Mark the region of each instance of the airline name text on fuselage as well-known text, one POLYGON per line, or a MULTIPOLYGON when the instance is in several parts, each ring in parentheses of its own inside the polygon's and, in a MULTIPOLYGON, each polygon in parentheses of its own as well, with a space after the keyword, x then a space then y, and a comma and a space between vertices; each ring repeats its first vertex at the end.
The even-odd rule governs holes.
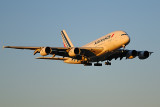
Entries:
POLYGON ((109 35, 104 38, 96 41, 95 44, 95 45, 101 42, 111 38, 111 35, 109 35))

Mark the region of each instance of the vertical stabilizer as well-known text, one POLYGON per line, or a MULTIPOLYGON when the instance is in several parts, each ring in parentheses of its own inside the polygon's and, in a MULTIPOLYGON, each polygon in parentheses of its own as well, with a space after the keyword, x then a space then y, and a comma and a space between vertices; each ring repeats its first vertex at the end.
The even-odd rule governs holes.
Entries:
POLYGON ((74 47, 66 32, 67 31, 63 30, 62 29, 61 34, 63 41, 64 47, 74 47))

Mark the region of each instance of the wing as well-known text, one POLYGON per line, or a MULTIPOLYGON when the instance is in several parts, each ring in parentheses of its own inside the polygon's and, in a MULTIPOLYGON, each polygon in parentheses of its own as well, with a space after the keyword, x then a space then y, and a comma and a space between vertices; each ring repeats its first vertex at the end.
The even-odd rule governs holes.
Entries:
POLYGON ((120 60, 124 57, 127 59, 132 59, 138 56, 139 59, 145 59, 149 57, 153 52, 143 51, 129 50, 124 50, 120 49, 113 51, 108 53, 108 54, 105 60, 110 60, 111 61, 113 59, 117 60, 115 59, 120 58, 120 60))
POLYGON ((18 49, 22 49, 35 50, 41 48, 39 47, 33 47, 21 46, 3 46, 3 48, 9 48, 18 49))
POLYGON ((53 55, 57 55, 65 57, 69 57, 73 58, 74 57, 76 60, 76 58, 77 57, 71 56, 72 52, 74 52, 73 54, 78 54, 78 56, 83 56, 81 55, 88 57, 94 56, 98 54, 103 51, 103 48, 101 47, 37 47, 21 46, 3 46, 3 48, 7 48, 20 49, 35 50, 34 52, 34 56, 36 53, 39 53, 43 56, 49 55, 49 54, 53 55), (78 50, 78 53, 75 53, 75 48, 76 49, 78 50))

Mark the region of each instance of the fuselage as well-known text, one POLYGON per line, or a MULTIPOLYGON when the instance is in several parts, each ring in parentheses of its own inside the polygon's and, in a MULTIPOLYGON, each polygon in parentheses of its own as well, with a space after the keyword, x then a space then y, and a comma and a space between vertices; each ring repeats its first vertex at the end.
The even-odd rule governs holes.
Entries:
MULTIPOLYGON (((122 31, 116 31, 112 32, 102 37, 87 44, 81 47, 101 47, 104 49, 100 52, 97 52, 95 56, 93 57, 91 61, 94 62, 96 62, 98 57, 99 58, 102 60, 102 57, 107 54, 107 53, 118 49, 129 44, 130 40, 130 38, 126 32, 122 31)), ((72 58, 68 58, 70 59, 64 61, 64 62, 69 63, 77 64, 81 64, 81 61, 79 60, 73 60, 72 58)))
POLYGON ((103 47, 103 51, 97 54, 96 56, 98 56, 104 53, 105 52, 112 51, 120 48, 124 45, 127 45, 130 41, 130 39, 127 33, 123 31, 116 31, 112 32, 94 41, 90 42, 90 43, 83 46, 84 47, 103 47))

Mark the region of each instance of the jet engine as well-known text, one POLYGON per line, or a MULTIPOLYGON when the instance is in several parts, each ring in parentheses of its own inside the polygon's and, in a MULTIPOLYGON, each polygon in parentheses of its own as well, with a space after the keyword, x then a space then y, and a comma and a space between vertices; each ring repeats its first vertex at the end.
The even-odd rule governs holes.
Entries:
POLYGON ((40 55, 45 56, 51 53, 52 51, 53 50, 49 47, 43 47, 40 51, 40 55))
POLYGON ((139 52, 139 56, 138 54, 139 59, 145 59, 149 57, 149 52, 147 51, 143 51, 139 52))
POLYGON ((73 49, 69 50, 68 54, 70 57, 74 57, 78 55, 80 55, 81 51, 79 48, 71 48, 73 49))
POLYGON ((126 56, 126 58, 131 59, 135 58, 137 55, 137 51, 135 50, 132 50, 128 51, 128 52, 126 56))

